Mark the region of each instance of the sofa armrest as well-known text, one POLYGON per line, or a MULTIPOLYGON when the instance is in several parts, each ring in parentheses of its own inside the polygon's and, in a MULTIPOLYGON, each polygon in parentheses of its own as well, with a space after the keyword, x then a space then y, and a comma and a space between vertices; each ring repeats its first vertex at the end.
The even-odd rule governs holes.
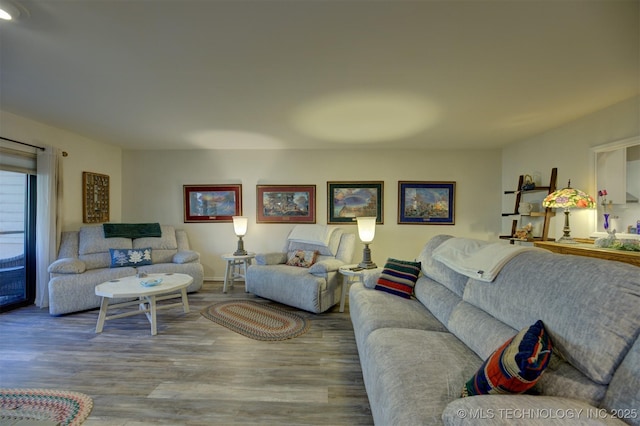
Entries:
POLYGON ((271 265, 282 264, 286 263, 287 259, 287 253, 281 252, 271 252, 269 253, 260 253, 255 255, 255 261, 257 265, 271 265))
POLYGON ((337 271, 340 267, 345 265, 344 261, 337 259, 326 259, 314 263, 309 269, 310 274, 325 274, 331 272, 337 271))
POLYGON ((48 268, 48 273, 65 274, 80 274, 86 272, 86 263, 76 258, 62 258, 53 262, 48 268))
POLYGON ((597 408, 584 401, 568 398, 548 396, 526 395, 480 395, 457 399, 448 404, 442 415, 444 425, 451 426, 475 425, 479 424, 506 425, 520 424, 525 425, 566 425, 568 421, 573 424, 614 425, 627 425, 604 409, 597 408))
POLYGON ((183 250, 185 251, 180 251, 173 255, 172 262, 178 264, 191 263, 199 261, 200 257, 199 253, 195 251, 189 250, 183 250))

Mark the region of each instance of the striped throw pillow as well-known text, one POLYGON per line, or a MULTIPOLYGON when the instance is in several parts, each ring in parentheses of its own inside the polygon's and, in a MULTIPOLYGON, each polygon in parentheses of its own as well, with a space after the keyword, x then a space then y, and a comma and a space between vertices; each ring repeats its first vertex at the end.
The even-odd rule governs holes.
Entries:
POLYGON ((522 393, 534 386, 547 366, 552 354, 552 343, 542 321, 538 320, 535 324, 522 330, 515 336, 507 341, 486 360, 478 371, 463 387, 461 397, 489 394, 513 394, 522 393))
POLYGON ((377 282, 375 289, 383 291, 406 298, 412 297, 413 290, 421 269, 421 262, 406 261, 390 258, 389 257, 382 272, 377 282))

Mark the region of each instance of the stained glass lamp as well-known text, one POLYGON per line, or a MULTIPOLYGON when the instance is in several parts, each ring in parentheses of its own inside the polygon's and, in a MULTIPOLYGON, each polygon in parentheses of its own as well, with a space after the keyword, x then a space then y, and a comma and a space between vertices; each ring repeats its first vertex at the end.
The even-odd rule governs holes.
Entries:
POLYGON ((593 197, 580 190, 570 187, 570 180, 567 187, 556 191, 550 194, 544 199, 542 203, 544 207, 553 208, 563 208, 564 210, 565 218, 563 230, 563 236, 557 241, 560 243, 573 243, 577 242, 570 236, 569 213, 571 208, 595 208, 596 204, 593 197))

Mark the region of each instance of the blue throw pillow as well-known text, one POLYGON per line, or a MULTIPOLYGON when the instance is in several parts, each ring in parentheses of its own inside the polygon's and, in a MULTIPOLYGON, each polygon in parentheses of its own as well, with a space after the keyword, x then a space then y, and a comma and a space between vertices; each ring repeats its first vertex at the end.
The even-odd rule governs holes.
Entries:
POLYGON ((152 250, 151 248, 143 248, 139 249, 109 249, 111 261, 110 268, 123 267, 135 267, 145 265, 152 265, 152 260, 151 256, 152 250))

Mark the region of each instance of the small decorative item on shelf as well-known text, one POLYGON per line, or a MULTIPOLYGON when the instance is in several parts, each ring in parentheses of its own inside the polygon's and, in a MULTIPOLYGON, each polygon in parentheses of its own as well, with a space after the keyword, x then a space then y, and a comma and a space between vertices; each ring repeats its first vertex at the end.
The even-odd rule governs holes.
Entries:
POLYGON ((513 237, 518 240, 523 241, 533 241, 533 237, 532 232, 533 227, 531 223, 530 223, 525 226, 525 227, 517 229, 515 232, 513 237))
POLYGON ((596 247, 603 248, 613 248, 613 246, 616 240, 615 231, 614 229, 612 232, 607 231, 608 235, 606 237, 602 237, 595 240, 594 244, 596 247))
POLYGON ((521 190, 526 191, 535 189, 535 184, 533 180, 532 176, 528 174, 524 176, 523 184, 521 188, 521 190))
POLYGON ((520 202, 518 208, 518 212, 523 215, 529 215, 532 211, 533 207, 532 203, 524 202, 520 202))

